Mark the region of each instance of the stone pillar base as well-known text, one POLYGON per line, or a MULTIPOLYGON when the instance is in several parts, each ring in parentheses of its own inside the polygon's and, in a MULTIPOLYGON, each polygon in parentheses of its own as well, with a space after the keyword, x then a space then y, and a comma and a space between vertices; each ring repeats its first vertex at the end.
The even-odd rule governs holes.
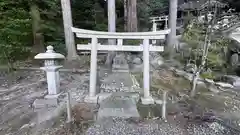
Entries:
POLYGON ((146 105, 150 104, 154 104, 154 100, 150 95, 149 97, 145 98, 147 97, 142 97, 141 100, 142 104, 146 105))
POLYGON ((54 99, 57 98, 55 99, 59 98, 59 96, 63 93, 62 92, 58 94, 49 94, 44 97, 46 99, 54 99))
POLYGON ((91 96, 87 95, 84 99, 84 102, 89 103, 97 103, 98 102, 97 99, 98 101, 98 96, 91 96))

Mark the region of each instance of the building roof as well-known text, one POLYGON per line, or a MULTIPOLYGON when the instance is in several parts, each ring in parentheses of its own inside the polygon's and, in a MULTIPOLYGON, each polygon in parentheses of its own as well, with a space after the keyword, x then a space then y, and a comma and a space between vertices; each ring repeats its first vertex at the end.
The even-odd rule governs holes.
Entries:
POLYGON ((179 6, 178 4, 179 10, 200 10, 205 8, 209 6, 209 3, 211 7, 217 6, 218 7, 225 7, 228 5, 217 0, 188 0, 188 2, 184 2, 184 0, 179 0, 179 6))

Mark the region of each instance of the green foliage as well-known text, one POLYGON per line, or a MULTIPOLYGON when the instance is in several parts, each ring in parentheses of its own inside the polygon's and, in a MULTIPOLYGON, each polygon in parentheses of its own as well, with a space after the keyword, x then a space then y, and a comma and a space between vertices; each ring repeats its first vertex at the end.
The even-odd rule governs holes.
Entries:
MULTIPOLYGON (((60 0, 46 0, 42 1, 36 0, 1 0, 0 5, 0 62, 3 62, 13 64, 15 61, 27 59, 29 55, 33 46, 33 42, 34 38, 33 33, 41 33, 43 36, 45 46, 49 45, 53 45, 56 51, 61 53, 66 54, 66 50, 64 40, 64 36, 62 14, 61 5, 60 0), (34 16, 34 13, 36 13, 35 20, 34 24, 31 15, 34 16), (33 8, 35 8, 33 14, 30 14, 33 8), (40 15, 39 17, 38 12, 40 15)), ((73 25, 80 28, 94 30, 103 31, 107 31, 108 27, 107 12, 107 2, 98 0, 86 0, 82 1, 78 0, 71 0, 72 8, 73 25)), ((155 11, 160 9, 168 4, 168 0, 157 0, 151 1, 143 0, 139 0, 137 6, 138 10, 138 19, 140 23, 140 27, 145 27, 149 22, 149 17, 153 15, 155 11)), ((124 9, 123 7, 124 5, 122 0, 116 0, 116 21, 117 31, 124 31, 123 27, 124 25, 124 9)), ((140 41, 128 41, 129 44, 140 44, 140 41)))
POLYGON ((207 61, 208 66, 210 66, 212 70, 216 71, 220 71, 224 70, 225 67, 224 66, 226 63, 225 55, 223 50, 230 44, 230 40, 223 37, 219 37, 219 38, 216 39, 218 40, 213 41, 211 46, 209 48, 209 52, 208 56, 207 61))
POLYGON ((201 74, 200 73, 200 77, 206 79, 214 79, 215 77, 215 75, 211 72, 205 72, 201 74))
POLYGON ((135 45, 140 46, 138 45, 142 44, 143 41, 141 40, 126 40, 124 44, 129 45, 135 45))
POLYGON ((40 30, 43 34, 44 36, 44 40, 45 46, 52 45, 54 46, 56 51, 61 53, 66 54, 66 48, 64 42, 64 33, 62 16, 61 5, 61 1, 57 0, 47 0, 43 1, 36 1, 36 3, 38 6, 40 11, 41 17, 41 23, 40 30))
POLYGON ((143 27, 145 27, 149 25, 150 21, 149 22, 149 17, 158 16, 159 16, 159 9, 162 9, 168 5, 168 0, 139 0, 137 5, 138 17, 138 21, 140 22, 140 26, 143 27))
POLYGON ((182 39, 183 41, 189 43, 187 44, 191 44, 192 49, 196 49, 200 46, 199 45, 204 43, 204 38, 205 34, 204 36, 205 32, 204 26, 203 24, 199 24, 194 21, 191 21, 193 22, 188 25, 187 26, 185 29, 184 33, 183 34, 183 39, 182 39))
POLYGON ((0 61, 3 63, 9 63, 11 67, 13 63, 19 60, 24 60, 30 56, 33 41, 33 37, 32 20, 30 12, 30 8, 33 4, 37 6, 37 8, 40 12, 40 16, 41 22, 38 29, 38 32, 43 33, 44 39, 46 45, 55 45, 58 50, 58 47, 60 51, 64 52, 65 45, 63 45, 63 30, 61 12, 61 8, 60 1, 56 0, 46 0, 44 1, 28 0, 10 1, 4 0, 6 1, 0 1, 0 14, 1 12, 0 21, 0 61))
MULTIPOLYGON (((206 27, 202 24, 197 23, 197 22, 194 21, 188 25, 183 35, 182 40, 188 44, 191 49, 190 55, 190 59, 195 61, 197 63, 196 61, 201 61, 203 50, 206 27)), ((211 41, 211 45, 209 47, 206 63, 205 67, 206 69, 209 68, 213 71, 218 72, 225 71, 224 66, 226 63, 225 55, 223 50, 230 44, 230 40, 222 36, 218 37, 214 36, 213 37, 211 41)))
POLYGON ((25 59, 28 55, 30 51, 29 47, 31 44, 31 40, 32 36, 31 31, 31 22, 30 15, 25 5, 27 3, 24 1, 15 2, 13 1, 0 1, 0 14, 1 12, 0 21, 0 49, 0 62, 9 64, 10 68, 12 68, 12 65, 14 61, 25 59))

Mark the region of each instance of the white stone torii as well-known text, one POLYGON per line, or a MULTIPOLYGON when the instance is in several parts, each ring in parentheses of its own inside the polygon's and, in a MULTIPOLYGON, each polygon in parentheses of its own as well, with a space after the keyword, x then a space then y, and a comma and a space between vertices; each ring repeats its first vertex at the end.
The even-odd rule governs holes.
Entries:
MULTIPOLYGON (((157 22, 165 21, 165 28, 163 29, 168 29, 168 16, 160 16, 158 17, 150 17, 150 19, 152 23, 152 31, 155 32, 157 31, 157 22)), ((156 44, 156 40, 154 40, 153 39, 152 44, 156 44)))
POLYGON ((157 17, 150 17, 150 19, 152 22, 152 31, 157 31, 157 22, 159 22, 164 21, 165 23, 165 29, 168 29, 168 16, 159 16, 157 17))
POLYGON ((233 32, 230 34, 230 37, 240 43, 240 27, 238 28, 233 32))
MULTIPOLYGON (((73 26, 72 19, 71 7, 70 0, 61 0, 62 13, 63 19, 64 28, 65 38, 65 42, 67 50, 67 58, 70 60, 77 59, 78 57, 75 46, 75 43, 73 34, 71 31, 71 27, 73 26)), ((176 38, 175 40, 176 34, 176 28, 177 10, 177 6, 178 0, 169 0, 170 5, 169 8, 169 25, 172 30, 168 37, 168 46, 171 46, 171 44, 175 44, 176 38)), ((108 3, 109 18, 109 30, 111 31, 115 31, 115 15, 112 11, 116 10, 115 9, 115 1, 113 0, 109 0, 110 3, 108 3), (114 8, 109 8, 112 7, 114 8)))
POLYGON ((78 44, 77 46, 77 50, 91 50, 91 54, 90 75, 90 82, 89 95, 85 98, 85 102, 87 102, 96 103, 98 98, 96 91, 97 79, 97 51, 99 50, 112 51, 131 51, 129 52, 138 51, 142 51, 143 53, 143 61, 144 66, 143 73, 143 77, 144 97, 141 98, 142 103, 145 104, 152 104, 155 102, 154 101, 150 94, 150 77, 149 52, 152 51, 156 51, 160 52, 164 51, 164 47, 162 46, 153 46, 149 44, 149 40, 156 39, 154 40, 165 39, 166 35, 170 33, 170 30, 165 30, 153 32, 129 32, 125 33, 115 32, 104 32, 81 29, 80 29, 72 27, 72 32, 76 34, 76 37, 81 38, 91 38, 91 43, 87 44, 78 44), (123 45, 123 40, 125 39, 134 39, 143 40, 143 45, 136 46, 130 45, 123 45), (117 39, 117 45, 102 45, 98 43, 98 39, 117 39))

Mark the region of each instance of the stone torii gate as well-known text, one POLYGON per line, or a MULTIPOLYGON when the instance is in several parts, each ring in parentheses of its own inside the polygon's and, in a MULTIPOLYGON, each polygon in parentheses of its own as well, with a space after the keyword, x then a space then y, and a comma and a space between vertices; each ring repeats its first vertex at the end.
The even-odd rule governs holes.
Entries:
POLYGON ((168 16, 160 16, 158 17, 150 17, 150 19, 152 23, 152 31, 157 31, 157 22, 163 22, 164 20, 165 24, 164 29, 168 29, 168 16))
POLYGON ((76 37, 81 38, 89 38, 91 39, 91 43, 87 44, 78 44, 77 46, 77 50, 90 50, 91 52, 90 76, 89 94, 88 95, 85 99, 85 103, 86 102, 96 103, 98 98, 96 91, 97 79, 97 52, 98 50, 109 51, 120 51, 139 52, 143 52, 143 63, 144 67, 143 72, 143 83, 144 95, 141 99, 142 103, 145 104, 152 104, 155 102, 154 101, 150 94, 150 73, 149 56, 149 52, 151 51, 155 51, 160 52, 164 51, 164 47, 162 46, 154 46, 150 44, 149 45, 150 40, 154 40, 165 39, 166 35, 170 33, 170 29, 160 31, 152 32, 130 32, 126 33, 114 32, 104 32, 81 29, 80 29, 72 27, 72 32, 76 34, 76 37), (98 39, 117 39, 117 45, 102 45, 98 43, 98 39), (141 45, 123 45, 123 40, 128 40, 126 39, 143 40, 143 44, 141 45))
MULTIPOLYGON (((77 59, 78 57, 76 50, 75 42, 74 40, 74 36, 71 30, 71 28, 73 25, 72 20, 71 5, 70 0, 61 0, 62 11, 63 17, 64 30, 65 36, 65 42, 67 50, 67 59, 70 60, 77 59)), ((168 37, 168 46, 173 46, 171 45, 175 44, 176 38, 176 28, 177 10, 177 6, 178 0, 169 0, 170 5, 169 8, 169 26, 171 30, 171 31, 168 37)), ((115 30, 114 26, 115 26, 114 22, 115 18, 115 14, 110 14, 112 13, 114 9, 112 8, 108 8, 112 10, 110 10, 108 11, 110 16, 109 20, 111 23, 111 31, 113 31, 115 30)), ((113 6, 115 4, 114 1, 112 1, 110 0, 111 4, 110 2, 109 7, 113 6)), ((110 29, 110 24, 109 27, 110 29)))
POLYGON ((236 30, 230 34, 230 37, 240 43, 240 27, 239 27, 237 28, 236 29, 236 30))
MULTIPOLYGON (((164 21, 165 23, 165 27, 164 25, 165 28, 163 29, 168 29, 168 16, 162 16, 158 17, 150 17, 150 19, 152 23, 152 31, 155 31, 153 32, 157 31, 157 22, 161 22, 164 21)), ((152 43, 155 44, 156 44, 156 40, 153 40, 152 43)))

